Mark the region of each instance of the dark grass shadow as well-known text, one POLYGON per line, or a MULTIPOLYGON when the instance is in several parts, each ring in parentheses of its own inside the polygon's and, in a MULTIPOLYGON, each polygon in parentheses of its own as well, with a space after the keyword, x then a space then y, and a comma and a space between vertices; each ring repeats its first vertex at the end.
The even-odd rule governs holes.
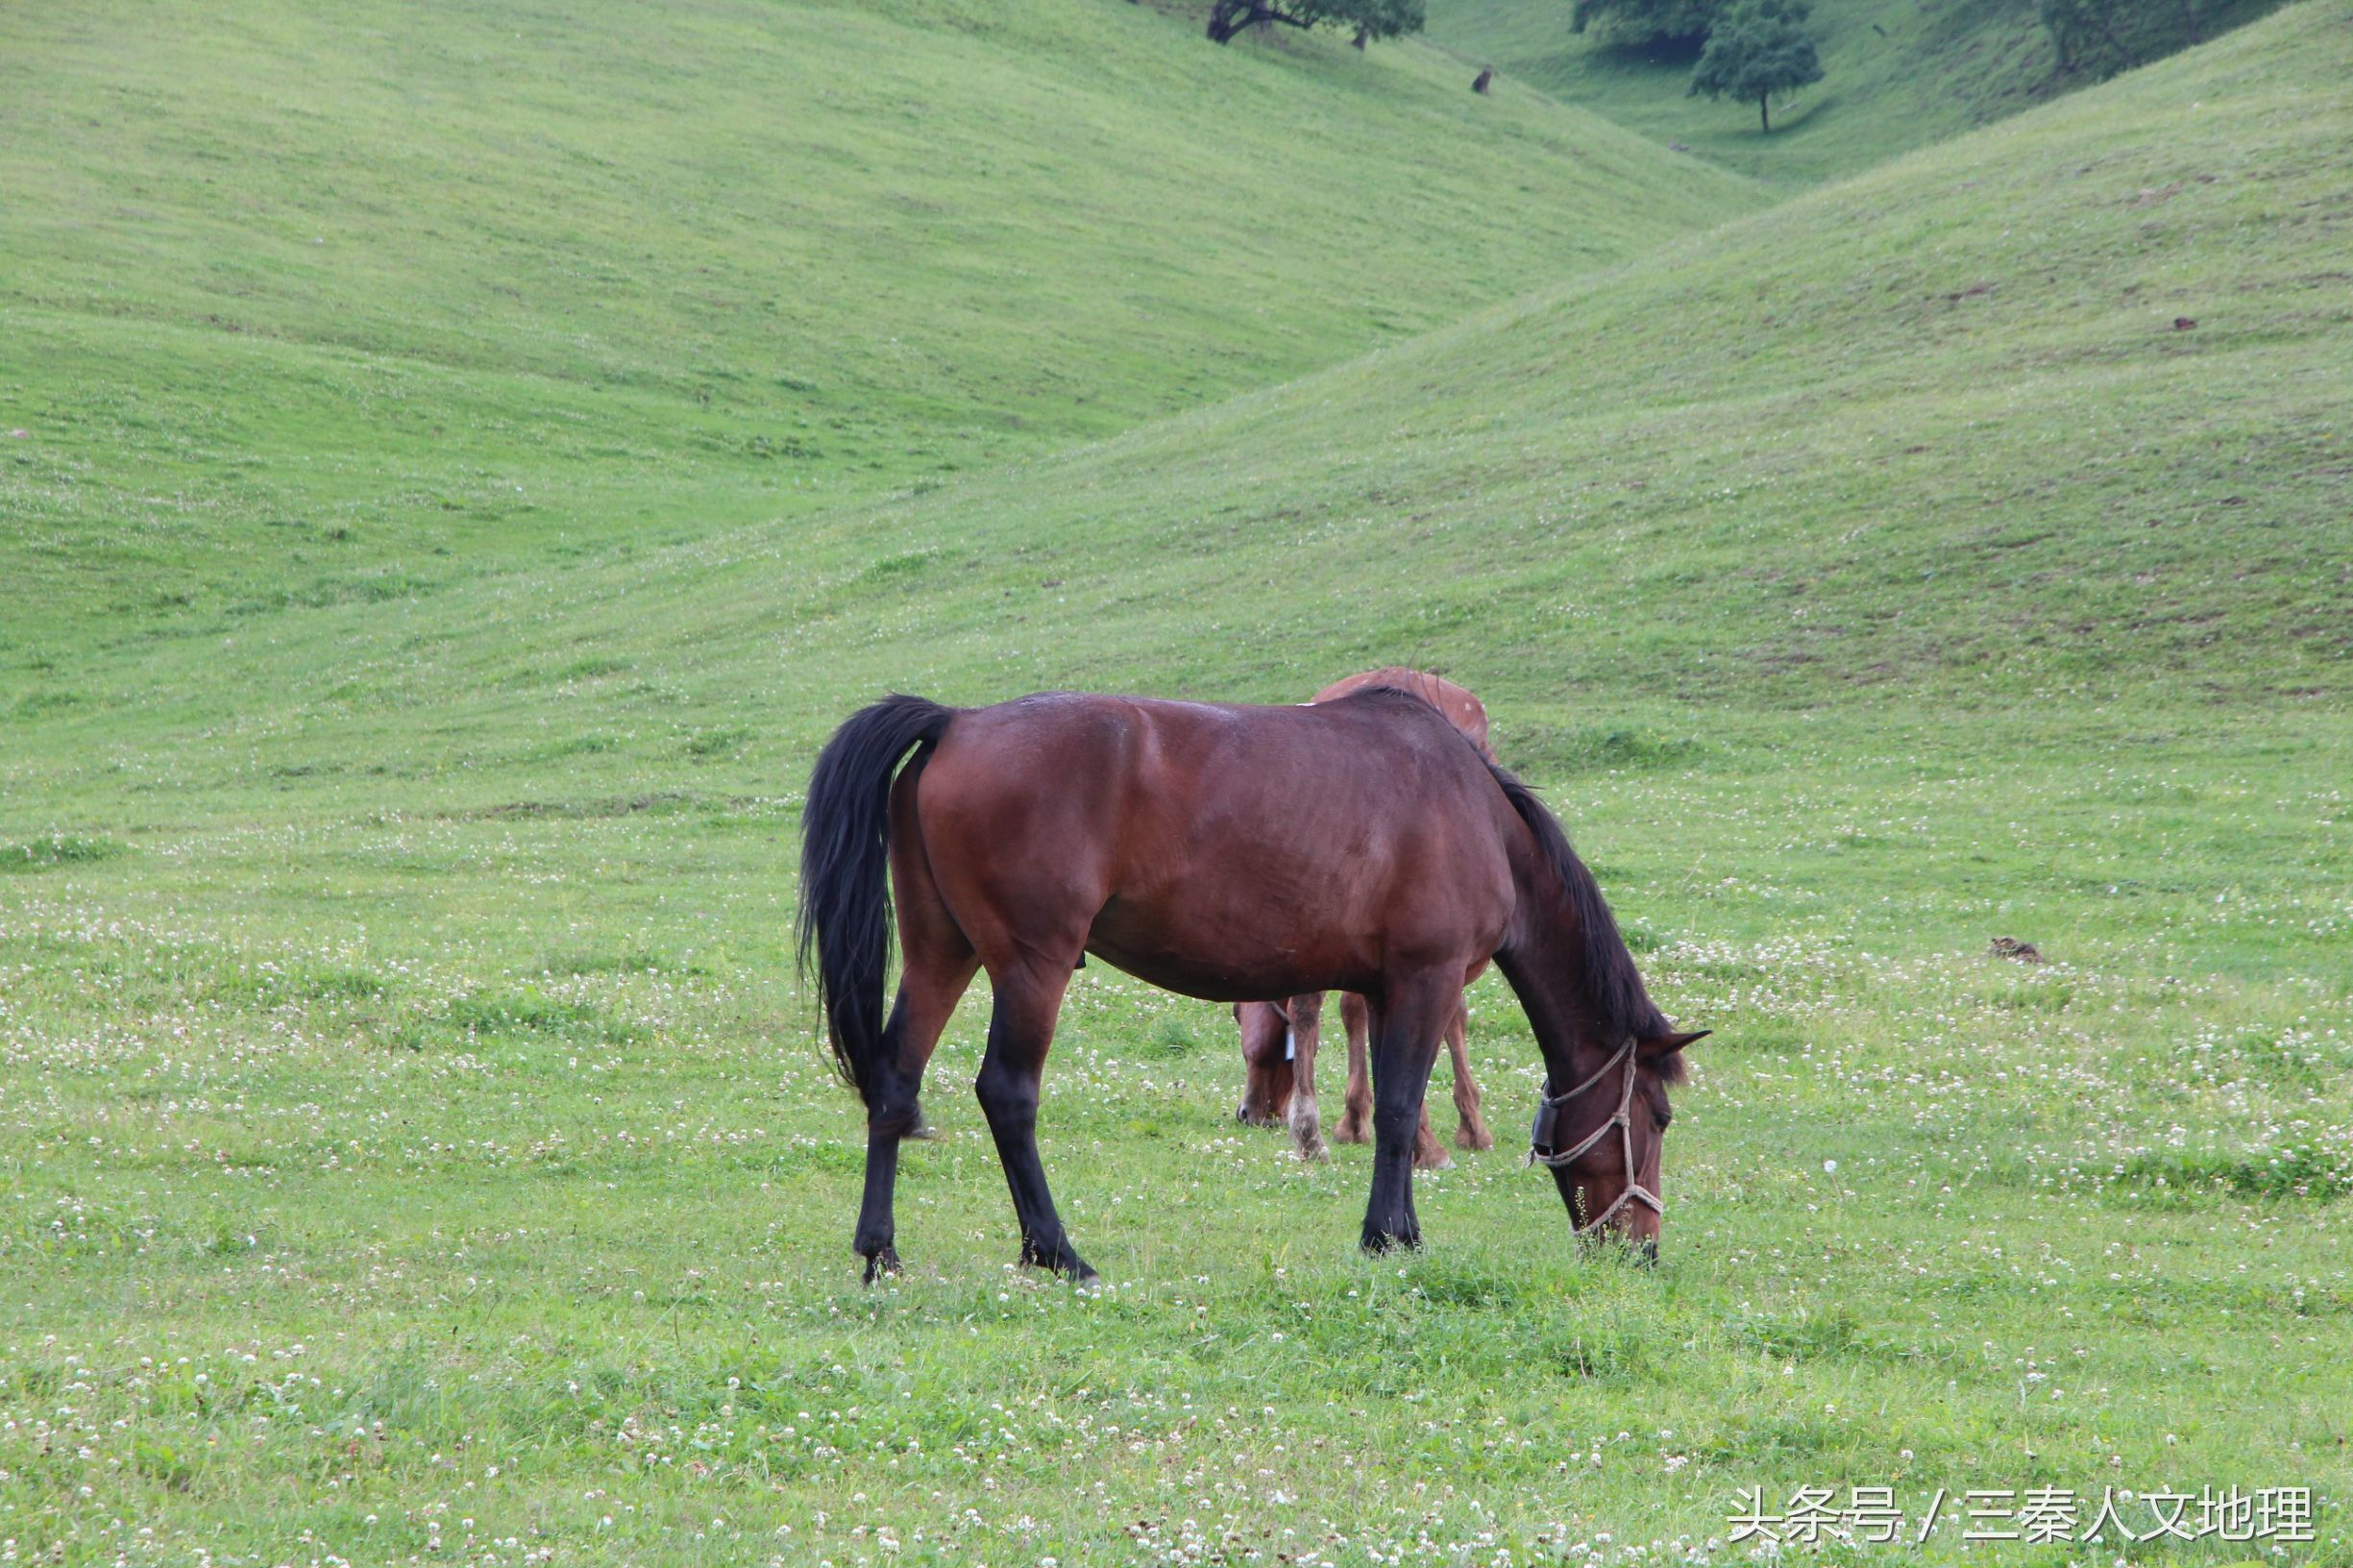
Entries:
POLYGON ((1597 41, 1581 52, 1584 59, 1601 68, 1628 71, 1646 70, 1688 70, 1698 61, 1706 41, 1703 34, 1690 37, 1634 42, 1597 41))

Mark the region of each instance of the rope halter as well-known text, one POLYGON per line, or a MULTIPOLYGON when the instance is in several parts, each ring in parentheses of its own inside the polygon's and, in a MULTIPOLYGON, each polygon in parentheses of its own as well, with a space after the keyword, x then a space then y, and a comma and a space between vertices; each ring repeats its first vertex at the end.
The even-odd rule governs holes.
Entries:
POLYGON ((1639 1183, 1631 1133, 1631 1103, 1636 1078, 1635 1041, 1631 1038, 1592 1075, 1563 1093, 1543 1096, 1534 1119, 1528 1164, 1556 1168, 1572 1165, 1614 1130, 1619 1134, 1624 1162, 1625 1186, 1620 1195, 1598 1216, 1581 1225, 1572 1222, 1573 1235, 1583 1236, 1600 1230, 1631 1202, 1640 1202, 1663 1217, 1664 1206, 1660 1197, 1639 1183), (1551 1153, 1555 1127, 1561 1108, 1590 1090, 1623 1062, 1625 1069, 1620 1095, 1614 1114, 1570 1149, 1551 1153))

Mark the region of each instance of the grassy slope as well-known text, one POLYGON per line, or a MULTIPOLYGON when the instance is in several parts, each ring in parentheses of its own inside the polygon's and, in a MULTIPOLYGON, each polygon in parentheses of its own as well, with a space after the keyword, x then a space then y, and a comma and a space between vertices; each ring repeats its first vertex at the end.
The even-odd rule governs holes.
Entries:
MULTIPOLYGON (((2345 350, 2340 107, 2280 50, 2229 45, 1777 208, 1735 227, 1290 385, 882 507, 723 534, 667 552, 557 564, 489 589, 274 618, 255 636, 235 616, 193 623, 204 668, 175 646, 49 674, 25 701, 61 713, 56 733, 166 738, 182 780, 241 788, 256 768, 370 737, 420 767, 492 760, 519 719, 646 727, 650 674, 682 716, 758 727, 797 753, 829 718, 801 694, 922 679, 973 698, 1016 681, 1104 680, 1281 696, 1330 666, 1403 651, 1473 669, 1501 698, 1546 704, 1571 694, 1766 709, 1876 702, 2243 701, 2318 711, 2344 689, 2345 350), (266 716, 240 701, 247 679, 281 692, 266 716), (238 739, 217 751, 193 727, 235 722, 238 739), (638 670, 576 677, 580 658, 638 670), (409 716, 430 703, 431 739, 409 716)), ((607 764, 625 772, 667 744, 657 728, 607 764)))
MULTIPOLYGON (((0 1312, 0 1533, 111 1561, 114 1518, 150 1523, 169 1551, 630 1560, 1114 1557, 1201 1549, 1453 1561, 1682 1538, 1706 1561, 1738 1486, 1896 1482, 1913 1508, 1936 1486, 2315 1484, 2341 1498, 2353 1336, 2343 797, 2350 314, 2344 297, 2353 4, 2314 0, 2217 45, 1669 252, 1287 386, 896 502, 375 604, 301 608, 42 673, 0 757, 10 822, 72 835, 0 881, 0 1155, 10 1177, 0 1312), (1429 1255, 1377 1265, 1352 1255, 1363 1151, 1311 1170, 1224 1120, 1235 1079, 1222 1017, 1091 967, 1075 990, 1041 1124, 1065 1213, 1114 1288, 1090 1299, 1011 1279, 1002 1184, 968 1100, 986 1010, 968 1001, 942 1050, 933 1107, 951 1137, 909 1154, 900 1233, 916 1272, 878 1295, 848 1283, 854 1116, 821 1072, 785 961, 796 781, 827 724, 888 684, 970 701, 1057 682, 1289 700, 1336 672, 1397 655, 1443 666, 1490 698, 1503 751, 1548 786, 1598 866, 1671 1013, 1718 1028, 1678 1107, 1667 1264, 1653 1276, 1577 1259, 1548 1191, 1499 1149, 1422 1187, 1429 1255), (1978 956, 1995 930, 2034 938, 2060 962, 2030 971, 1978 956)), ((1490 988, 1473 1027, 1500 1128, 1536 1081, 1516 1013, 1490 988)), ((1910 1561, 1962 1557, 1953 1525, 1910 1561)), ((2317 1562, 2346 1555, 2333 1506, 2317 1562)))
POLYGON ((1357 54, 1335 42, 1216 51, 1178 18, 1106 0, 1068 6, 901 3, 423 7, 377 0, 320 15, 290 8, 20 7, 0 25, 0 429, 27 432, 0 449, 2 661, 101 612, 113 635, 170 628, 197 612, 399 595, 546 551, 691 536, 1062 443, 1287 377, 1754 204, 1736 180, 1687 167, 1596 118, 1541 102, 1475 100, 1451 61, 1420 46, 1357 54))
MULTIPOLYGON (((2029 108, 2085 81, 2058 70, 2055 51, 2031 0, 1820 0, 1810 23, 1820 45, 1826 80, 1775 111, 1773 135, 1761 135, 1754 104, 1713 103, 1685 96, 1692 57, 1673 50, 1610 46, 1601 35, 1571 34, 1563 0, 1432 0, 1428 32, 1434 41, 1570 103, 1593 109, 1661 142, 1681 142, 1701 157, 1777 184, 1802 184, 1847 174, 2029 108)), ((2236 25, 2270 9, 2275 0, 2252 0, 2231 8, 2211 7, 2215 26, 2236 25)))

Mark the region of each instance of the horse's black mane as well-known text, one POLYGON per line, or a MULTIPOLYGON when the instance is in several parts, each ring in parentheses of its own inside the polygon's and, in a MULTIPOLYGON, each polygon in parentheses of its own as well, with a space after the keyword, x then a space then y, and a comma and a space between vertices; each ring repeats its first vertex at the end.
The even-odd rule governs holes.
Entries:
MULTIPOLYGON (((1574 850, 1556 818, 1529 787, 1500 764, 1488 763, 1489 771, 1535 839, 1541 855, 1565 887, 1575 915, 1582 949, 1581 983, 1587 1004, 1609 1039, 1654 1039, 1672 1032, 1672 1026, 1649 996, 1644 982, 1596 880, 1574 850)), ((1676 1051, 1662 1064, 1672 1082, 1679 1073, 1683 1056, 1676 1051)))
MULTIPOLYGON (((1542 859, 1560 880, 1570 900, 1582 947, 1580 981, 1587 1008, 1610 1040, 1652 1039, 1671 1033, 1673 1026, 1649 996, 1638 969, 1597 882, 1573 848, 1560 824, 1533 791, 1504 766, 1482 756, 1481 760, 1533 836, 1542 859)), ((1366 688, 1351 697, 1398 697, 1434 709, 1428 697, 1402 686, 1385 685, 1366 688)), ((1676 1051, 1661 1064, 1671 1082, 1679 1080, 1683 1055, 1676 1051)))

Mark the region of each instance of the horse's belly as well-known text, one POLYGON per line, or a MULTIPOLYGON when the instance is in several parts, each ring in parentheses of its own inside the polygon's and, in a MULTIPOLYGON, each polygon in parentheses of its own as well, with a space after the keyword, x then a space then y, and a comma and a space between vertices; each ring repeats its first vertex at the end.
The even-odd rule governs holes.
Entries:
POLYGON ((1376 980, 1375 945, 1337 928, 1287 933, 1281 920, 1237 926, 1204 910, 1180 912, 1139 908, 1115 899, 1099 914, 1088 936, 1087 950, 1119 968, 1163 989, 1215 1001, 1269 1000, 1311 991, 1365 988, 1376 980))
POLYGON ((1339 989, 1370 989, 1371 980, 1360 975, 1343 980, 1314 974, 1296 965, 1275 962, 1241 964, 1213 961, 1162 949, 1128 948, 1115 942, 1091 939, 1088 951, 1116 968, 1161 989, 1215 1002, 1279 1000, 1307 992, 1339 989))

